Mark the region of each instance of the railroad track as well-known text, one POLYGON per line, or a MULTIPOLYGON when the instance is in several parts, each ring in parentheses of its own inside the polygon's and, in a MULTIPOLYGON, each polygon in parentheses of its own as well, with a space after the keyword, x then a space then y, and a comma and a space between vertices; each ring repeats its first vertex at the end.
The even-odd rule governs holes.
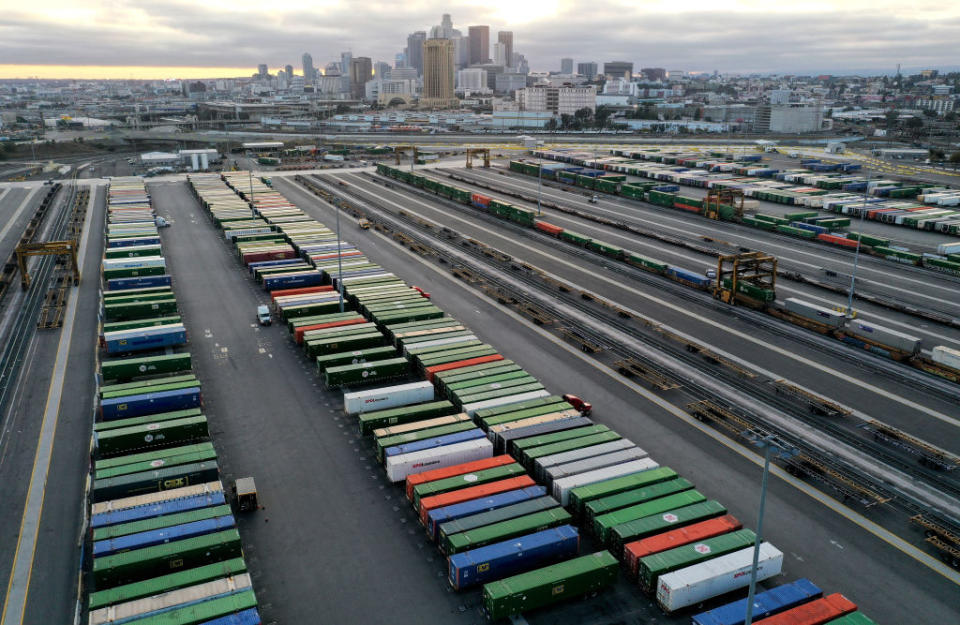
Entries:
MULTIPOLYGON (((25 298, 16 312, 16 316, 8 331, 8 337, 0 354, 0 417, 4 417, 9 409, 18 378, 25 361, 27 352, 37 328, 37 321, 45 301, 50 280, 56 265, 56 258, 52 256, 42 256, 37 258, 31 273, 33 277, 25 298)), ((75 204, 77 191, 76 172, 72 182, 64 185, 65 195, 60 196, 60 206, 50 225, 47 238, 55 240, 63 237, 69 225, 69 217, 75 204)))
MULTIPOLYGON (((448 228, 428 223, 410 214, 385 208, 369 192, 337 187, 303 179, 310 190, 322 189, 329 195, 353 195, 375 210, 377 214, 364 214, 385 230, 422 249, 433 250, 430 239, 439 239, 458 244, 458 248, 477 260, 478 264, 445 252, 448 264, 464 279, 479 284, 485 282, 488 294, 500 294, 499 301, 537 310, 540 314, 565 322, 565 332, 573 331, 580 344, 614 355, 621 363, 628 361, 639 363, 649 371, 659 371, 663 365, 625 347, 608 336, 582 324, 576 316, 570 315, 569 306, 655 349, 669 351, 671 357, 701 371, 705 369, 704 361, 717 362, 713 355, 696 356, 701 350, 687 351, 667 343, 652 341, 650 336, 616 318, 626 311, 610 308, 610 314, 598 314, 596 305, 583 300, 582 292, 561 297, 568 306, 566 310, 532 297, 482 267, 494 261, 511 268, 510 275, 538 291, 544 291, 544 286, 537 276, 524 274, 524 268, 530 267, 482 244, 477 245, 448 228)), ((775 434, 801 451, 799 458, 786 467, 796 474, 819 479, 831 485, 844 499, 853 498, 868 506, 891 501, 911 516, 919 511, 930 514, 930 506, 923 500, 913 501, 913 494, 893 489, 873 475, 864 473, 846 461, 824 453, 798 436, 772 424, 757 411, 744 410, 738 405, 719 403, 720 411, 733 415, 744 424, 738 434, 764 432, 775 434)), ((960 492, 952 481, 942 480, 942 476, 922 471, 874 443, 861 438, 853 439, 848 431, 837 429, 830 433, 849 446, 869 452, 873 458, 910 475, 921 474, 936 486, 950 493, 960 492)), ((795 403, 771 390, 760 392, 742 379, 734 379, 724 372, 724 381, 742 392, 757 393, 758 398, 785 413, 809 424, 810 414, 797 414, 795 403)), ((675 378, 691 401, 716 401, 716 390, 685 379, 682 374, 667 377, 675 378)), ((725 367, 709 366, 705 371, 714 376, 730 363, 722 363, 725 367)), ((955 521, 940 514, 945 523, 955 526, 955 521)), ((735 373, 742 378, 743 370, 735 373)))

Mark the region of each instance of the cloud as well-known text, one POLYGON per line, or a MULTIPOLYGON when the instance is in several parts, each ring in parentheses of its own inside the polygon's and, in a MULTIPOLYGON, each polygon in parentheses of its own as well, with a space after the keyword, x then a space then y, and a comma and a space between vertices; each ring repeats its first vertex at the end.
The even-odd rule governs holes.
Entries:
POLYGON ((280 0, 265 4, 251 0, 211 0, 200 5, 177 0, 92 0, 79 6, 62 0, 51 0, 35 10, 26 6, 7 12, 0 26, 0 59, 11 64, 191 66, 254 68, 260 62, 276 68, 288 63, 298 66, 302 52, 311 52, 315 64, 321 67, 344 51, 389 62, 405 46, 407 33, 439 23, 441 12, 451 12, 456 26, 466 33, 468 24, 489 23, 493 37, 498 29, 514 31, 515 50, 526 55, 535 70, 558 69, 561 56, 581 61, 629 60, 638 67, 655 66, 670 69, 758 72, 835 72, 855 67, 891 72, 898 62, 910 67, 956 64, 956 42, 960 40, 960 9, 924 2, 912 2, 909 13, 896 2, 848 0, 840 4, 811 0, 800 7, 749 0, 688 1, 682 7, 672 2, 528 0, 520 24, 490 22, 490 16, 509 15, 514 1, 471 2, 451 9, 446 3, 412 1, 400 6, 393 2, 304 2, 280 0))

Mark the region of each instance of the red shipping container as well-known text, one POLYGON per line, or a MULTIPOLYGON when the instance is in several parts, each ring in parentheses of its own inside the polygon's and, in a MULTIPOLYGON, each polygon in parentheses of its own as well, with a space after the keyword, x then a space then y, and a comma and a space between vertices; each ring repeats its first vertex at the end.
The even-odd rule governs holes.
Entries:
POLYGON ((443 468, 434 469, 419 473, 409 475, 406 480, 406 493, 409 500, 413 501, 413 490, 416 485, 437 480, 514 463, 514 459, 508 455, 501 455, 443 468))
POLYGON ((626 544, 624 550, 624 559, 631 574, 635 579, 638 574, 639 559, 643 557, 730 532, 741 529, 742 525, 733 515, 726 515, 718 518, 711 519, 635 541, 626 544))
POLYGON ((826 242, 845 247, 852 248, 856 248, 858 244, 857 241, 843 237, 822 233, 817 235, 817 238, 826 242))
POLYGON ((366 323, 367 319, 360 317, 356 319, 343 320, 299 327, 295 331, 295 342, 298 344, 302 344, 305 331, 320 329, 344 326, 366 323))
POLYGON ((527 475, 516 477, 453 491, 421 499, 419 513, 421 523, 425 525, 429 511, 435 508, 451 505, 512 490, 534 486, 535 482, 527 475))
POLYGON ((488 206, 491 199, 490 197, 477 193, 472 193, 471 196, 472 203, 475 205, 488 206))
POLYGON ((276 290, 269 292, 274 303, 276 302, 276 298, 279 297, 291 295, 325 292, 333 291, 332 285, 326 285, 324 286, 302 287, 298 288, 276 290))
MULTIPOLYGON (((335 252, 331 253, 315 255, 311 255, 311 259, 320 260, 332 258, 337 258, 338 254, 335 252)), ((357 256, 363 254, 358 250, 348 250, 338 255, 343 258, 353 256, 357 256)))
POLYGON ((839 593, 835 593, 775 615, 755 622, 755 625, 821 625, 857 610, 857 606, 839 593))
POLYGON ((426 376, 428 381, 433 382, 434 374, 444 371, 495 361, 503 360, 503 356, 499 354, 491 354, 493 355, 482 356, 464 360, 432 366, 425 369, 426 376))
POLYGON ((246 264, 263 261, 291 259, 295 258, 295 252, 291 249, 274 249, 272 250, 258 251, 245 253, 242 258, 242 262, 246 264))
POLYGON ((535 228, 542 231, 555 236, 560 234, 564 229, 561 227, 543 221, 535 221, 535 228))
POLYGON ((675 201, 674 206, 675 208, 679 208, 691 212, 699 213, 703 210, 701 208, 684 204, 675 201))

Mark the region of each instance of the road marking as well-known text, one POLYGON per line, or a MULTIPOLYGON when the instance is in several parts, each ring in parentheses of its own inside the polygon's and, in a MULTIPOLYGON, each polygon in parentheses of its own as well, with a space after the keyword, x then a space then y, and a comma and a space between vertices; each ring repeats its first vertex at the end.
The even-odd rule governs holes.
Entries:
MULTIPOLYGON (((63 389, 80 292, 79 286, 69 299, 59 340, 57 354, 44 410, 39 441, 33 465, 13 563, 4 604, 0 625, 19 625, 23 622, 39 531, 39 527, 45 496, 46 485, 59 415, 63 389)), ((92 232, 91 219, 85 219, 82 245, 78 257, 78 266, 83 267, 92 232)), ((96 190, 88 200, 87 212, 91 214, 96 194, 96 190)))
MULTIPOLYGON (((465 283, 454 278, 441 268, 429 263, 424 259, 383 234, 375 231, 374 236, 381 238, 388 244, 465 291, 487 303, 548 340, 594 369, 668 412, 759 467, 764 465, 764 457, 745 447, 708 426, 673 404, 650 391, 624 378, 612 370, 602 365, 544 329, 529 322, 525 318, 511 310, 504 308, 483 293, 473 290, 465 283)), ((770 474, 782 480, 908 556, 954 583, 960 585, 960 572, 953 569, 852 509, 846 506, 814 487, 791 475, 777 465, 771 464, 770 474)))
MULTIPOLYGON (((844 380, 887 399, 891 400, 928 415, 956 427, 960 427, 960 420, 952 417, 849 375, 767 342, 691 311, 686 308, 599 274, 591 274, 593 280, 599 280, 698 321, 743 340, 752 343, 830 375, 838 379, 844 380)), ((450 217, 503 240, 512 240, 505 236, 476 223, 451 213, 445 213, 450 217)), ((530 251, 580 272, 586 272, 583 267, 531 247, 530 251)), ((716 352, 757 370, 763 370, 758 366, 699 339, 694 340, 707 345, 716 352)), ((434 208, 414 197, 408 197, 390 189, 383 190, 435 211, 441 210, 434 208)), ((637 315, 646 318, 666 328, 672 329, 682 336, 689 337, 688 333, 673 329, 670 325, 658 321, 647 315, 641 315, 637 315)), ((769 373, 770 376, 788 378, 784 375, 769 373)), ((409 212, 416 214, 409 209, 405 208, 409 212)))

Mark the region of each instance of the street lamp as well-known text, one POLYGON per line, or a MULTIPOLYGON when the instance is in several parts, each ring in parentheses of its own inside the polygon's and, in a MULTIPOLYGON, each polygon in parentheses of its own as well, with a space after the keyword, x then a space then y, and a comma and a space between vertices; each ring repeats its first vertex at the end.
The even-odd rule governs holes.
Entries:
POLYGON ((541 216, 542 190, 542 151, 543 141, 537 142, 537 147, 540 154, 538 154, 538 184, 537 207, 537 215, 541 216))
POLYGON ((248 170, 249 178, 250 202, 252 206, 254 199, 254 193, 252 183, 252 170, 250 170, 249 172, 248 170))
POLYGON ((339 298, 339 312, 344 313, 342 264, 340 226, 340 200, 335 198, 334 202, 336 213, 336 225, 338 272, 337 282, 339 298))
POLYGON ((748 431, 743 434, 756 446, 764 448, 764 463, 761 486, 761 490, 755 541, 748 594, 745 620, 744 625, 752 625, 754 599, 758 570, 759 553, 762 540, 762 528, 768 479, 771 456, 775 454, 779 457, 791 457, 798 454, 799 450, 773 435, 748 431))
POLYGON ((866 186, 864 190, 863 203, 861 210, 860 221, 860 225, 854 259, 849 292, 848 297, 848 303, 846 311, 846 316, 849 320, 853 315, 853 304, 856 275, 862 242, 863 230, 863 225, 867 209, 867 202, 870 183, 872 176, 868 174, 866 186))

